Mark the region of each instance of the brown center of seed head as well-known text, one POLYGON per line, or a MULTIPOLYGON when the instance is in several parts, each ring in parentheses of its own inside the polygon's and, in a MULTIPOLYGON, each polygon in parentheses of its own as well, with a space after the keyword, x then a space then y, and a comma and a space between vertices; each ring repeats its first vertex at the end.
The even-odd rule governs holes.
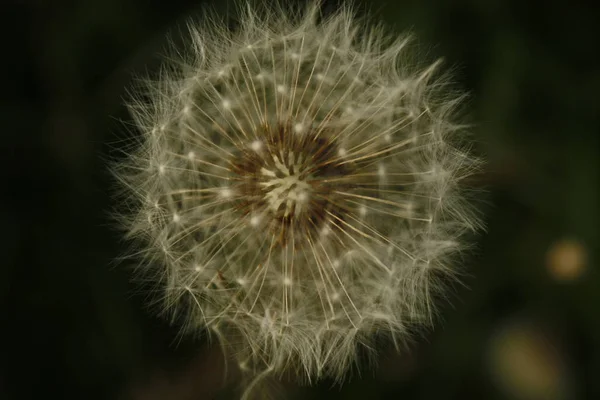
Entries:
POLYGON ((295 132, 289 124, 280 124, 275 126, 264 125, 257 130, 254 140, 250 145, 239 149, 238 157, 231 161, 233 176, 239 198, 236 209, 249 219, 251 225, 269 230, 281 246, 285 246, 291 241, 297 246, 311 239, 335 230, 340 224, 346 211, 338 201, 335 191, 348 186, 342 178, 350 173, 351 166, 344 162, 339 149, 332 139, 332 133, 324 130, 309 130, 301 133, 295 132))

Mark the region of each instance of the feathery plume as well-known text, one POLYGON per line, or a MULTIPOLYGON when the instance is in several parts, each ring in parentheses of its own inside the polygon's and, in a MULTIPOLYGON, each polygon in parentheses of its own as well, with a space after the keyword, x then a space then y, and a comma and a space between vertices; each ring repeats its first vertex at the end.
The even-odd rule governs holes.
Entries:
POLYGON ((129 107, 141 134, 139 147, 114 170, 128 196, 129 209, 120 213, 129 237, 136 238, 144 261, 138 271, 159 283, 161 306, 169 315, 184 319, 183 328, 189 332, 211 331, 244 371, 275 375, 289 372, 308 380, 326 377, 341 379, 355 360, 358 348, 367 346, 376 333, 388 333, 396 343, 403 343, 412 331, 430 323, 433 310, 432 299, 442 291, 444 278, 456 272, 451 256, 463 247, 462 234, 478 226, 478 219, 456 184, 479 166, 465 144, 465 127, 453 120, 453 113, 463 97, 450 89, 446 76, 438 72, 439 61, 429 65, 416 64, 408 35, 390 39, 383 29, 357 21, 349 6, 323 18, 316 2, 300 12, 278 9, 243 9, 236 30, 226 30, 221 23, 190 24, 189 48, 165 65, 160 76, 135 93, 129 107))

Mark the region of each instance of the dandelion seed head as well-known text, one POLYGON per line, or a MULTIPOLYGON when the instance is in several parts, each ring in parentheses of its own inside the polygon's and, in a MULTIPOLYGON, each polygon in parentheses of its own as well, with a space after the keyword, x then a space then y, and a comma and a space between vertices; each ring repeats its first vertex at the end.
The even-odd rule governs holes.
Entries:
POLYGON ((462 144, 464 133, 451 116, 459 100, 453 91, 446 91, 447 78, 438 71, 439 63, 414 65, 408 35, 391 40, 382 31, 355 21, 349 7, 323 19, 315 2, 303 12, 287 13, 281 8, 264 13, 246 7, 239 17, 239 29, 214 31, 215 24, 191 24, 190 53, 175 64, 169 64, 157 80, 148 82, 151 96, 133 97, 130 108, 143 136, 141 148, 115 170, 136 205, 133 212, 123 212, 123 220, 130 237, 137 238, 149 260, 160 267, 156 270, 140 268, 141 273, 154 273, 164 287, 161 300, 167 315, 186 315, 185 329, 195 332, 211 330, 245 370, 281 374, 289 370, 308 380, 330 377, 341 380, 356 359, 357 347, 369 348, 372 337, 383 332, 403 339, 432 319, 434 291, 443 286, 438 276, 449 276, 457 269, 450 256, 462 247, 463 233, 479 226, 479 221, 457 183, 477 170, 478 162, 462 144))

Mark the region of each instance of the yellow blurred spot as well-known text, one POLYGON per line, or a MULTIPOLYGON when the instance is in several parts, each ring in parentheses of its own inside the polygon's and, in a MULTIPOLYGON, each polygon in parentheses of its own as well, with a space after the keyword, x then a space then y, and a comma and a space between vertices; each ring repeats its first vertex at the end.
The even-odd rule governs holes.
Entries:
POLYGON ((557 343, 540 329, 528 323, 511 323, 499 330, 492 338, 489 345, 488 356, 489 367, 492 378, 497 387, 508 395, 511 399, 532 400, 561 400, 570 398, 571 387, 568 370, 564 355, 557 347, 557 343))
POLYGON ((550 274, 556 281, 567 282, 573 281, 580 277, 585 271, 587 264, 587 252, 584 246, 578 241, 570 239, 564 239, 554 243, 547 252, 546 265, 550 274))

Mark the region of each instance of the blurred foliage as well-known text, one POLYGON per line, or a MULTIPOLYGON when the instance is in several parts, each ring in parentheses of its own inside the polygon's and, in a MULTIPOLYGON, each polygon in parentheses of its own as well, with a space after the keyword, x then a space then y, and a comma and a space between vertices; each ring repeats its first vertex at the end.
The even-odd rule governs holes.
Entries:
MULTIPOLYGON (((484 208, 488 232, 476 238, 477 248, 466 260, 464 286, 457 286, 442 311, 436 330, 411 344, 411 351, 398 357, 384 352, 377 371, 365 373, 339 388, 325 382, 314 388, 291 390, 298 398, 383 399, 387 398, 502 399, 600 399, 600 279, 598 271, 598 243, 600 94, 599 13, 579 2, 497 0, 407 1, 363 1, 356 3, 395 30, 413 29, 430 58, 443 56, 447 65, 455 66, 458 86, 473 93, 469 101, 470 118, 475 122, 474 134, 489 166, 476 183, 488 191, 484 208)), ((186 14, 202 13, 203 3, 190 0, 2 0, 3 36, 2 147, 0 166, 3 259, 0 274, 1 333, 0 398, 10 400, 49 397, 64 399, 211 399, 221 381, 222 359, 200 339, 178 337, 177 330, 144 311, 144 295, 129 281, 130 271, 113 263, 126 246, 109 223, 111 180, 104 163, 123 136, 129 118, 122 102, 135 74, 156 68, 167 30, 182 29, 186 14)), ((210 1, 210 6, 227 13, 231 3, 210 1)))

